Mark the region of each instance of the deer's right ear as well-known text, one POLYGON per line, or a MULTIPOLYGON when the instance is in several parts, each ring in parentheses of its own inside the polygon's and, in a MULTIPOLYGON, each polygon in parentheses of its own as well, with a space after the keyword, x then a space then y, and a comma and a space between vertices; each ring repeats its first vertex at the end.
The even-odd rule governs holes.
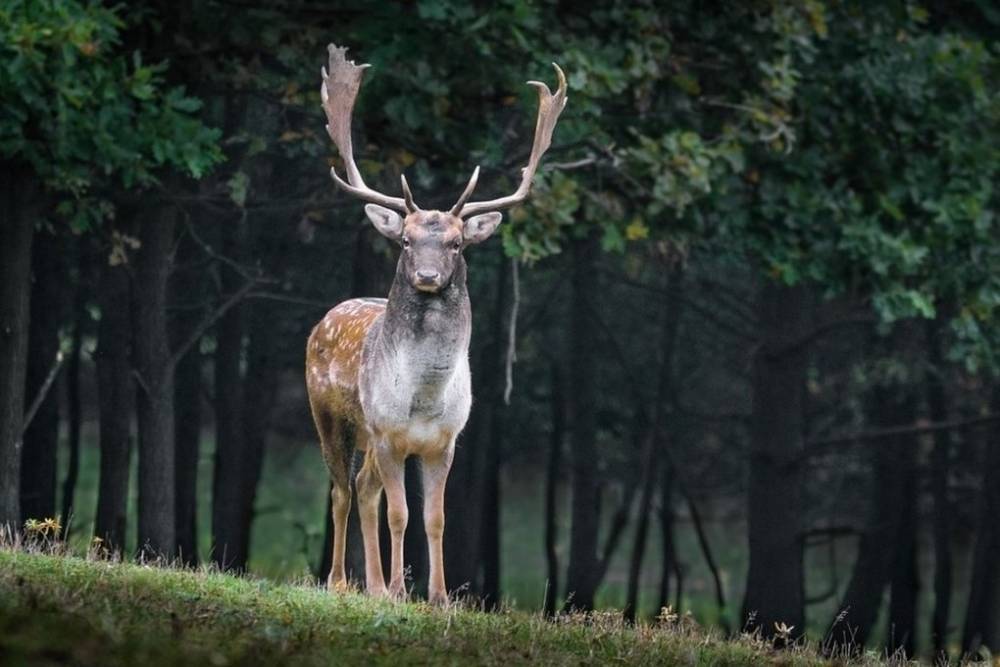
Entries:
POLYGON ((390 209, 374 204, 367 204, 364 209, 367 216, 379 232, 384 236, 394 241, 399 242, 402 236, 403 220, 401 216, 396 212, 390 209))
POLYGON ((494 211, 470 217, 464 223, 463 237, 466 244, 476 244, 486 240, 493 234, 502 219, 502 214, 494 211))

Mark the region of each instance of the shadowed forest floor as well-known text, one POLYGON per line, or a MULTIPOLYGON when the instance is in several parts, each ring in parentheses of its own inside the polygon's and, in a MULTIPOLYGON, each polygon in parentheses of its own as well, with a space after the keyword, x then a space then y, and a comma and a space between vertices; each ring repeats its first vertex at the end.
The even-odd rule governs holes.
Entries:
MULTIPOLYGON (((803 665, 842 664, 823 661, 808 647, 777 653, 747 636, 728 641, 681 619, 668 619, 665 625, 624 627, 618 614, 598 614, 588 617, 561 617, 553 622, 525 612, 484 613, 454 605, 445 611, 422 604, 378 601, 356 593, 333 595, 311 585, 286 585, 204 571, 187 571, 7 550, 0 550, 0 665, 97 665, 420 664, 504 664, 757 665, 762 664, 803 665)), ((855 664, 883 664, 873 654, 855 664)))

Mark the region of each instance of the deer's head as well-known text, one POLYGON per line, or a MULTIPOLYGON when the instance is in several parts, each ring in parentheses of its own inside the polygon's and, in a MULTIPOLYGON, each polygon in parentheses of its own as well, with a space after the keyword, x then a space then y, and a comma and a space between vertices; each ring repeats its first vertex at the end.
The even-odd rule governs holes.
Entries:
POLYGON ((344 162, 347 176, 346 182, 331 168, 331 177, 343 190, 367 202, 365 213, 380 233, 401 245, 400 268, 414 288, 433 293, 450 283, 465 247, 484 241, 497 229, 502 217, 499 211, 523 202, 529 193, 532 180, 542 156, 549 147, 553 130, 567 100, 566 78, 560 68, 554 64, 560 84, 554 95, 545 83, 531 81, 539 94, 539 109, 532 149, 528 164, 523 170, 520 185, 514 193, 505 197, 484 201, 468 201, 478 182, 479 170, 477 166, 460 198, 449 211, 423 210, 416 205, 405 178, 401 177, 403 197, 392 197, 371 189, 365 183, 354 161, 351 138, 351 116, 366 65, 358 65, 346 60, 346 49, 330 44, 329 49, 329 69, 324 68, 321 96, 328 123, 326 127, 344 162))
POLYGON ((399 260, 400 268, 413 287, 421 291, 434 292, 449 284, 464 249, 468 245, 481 242, 489 237, 497 227, 502 217, 499 212, 489 212, 470 217, 464 220, 450 212, 415 210, 404 217, 391 209, 375 204, 366 204, 365 212, 378 231, 388 238, 398 243, 402 248, 399 260))

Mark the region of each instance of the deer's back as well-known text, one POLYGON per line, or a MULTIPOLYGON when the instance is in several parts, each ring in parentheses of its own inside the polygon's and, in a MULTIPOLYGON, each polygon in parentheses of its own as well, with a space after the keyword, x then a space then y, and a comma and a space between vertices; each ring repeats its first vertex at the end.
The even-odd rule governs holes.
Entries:
POLYGON ((365 339, 373 324, 384 314, 387 300, 378 298, 358 298, 342 302, 330 310, 313 329, 307 343, 306 360, 306 375, 309 397, 314 410, 321 409, 333 415, 345 418, 357 424, 361 423, 363 418, 358 397, 358 379, 365 339))

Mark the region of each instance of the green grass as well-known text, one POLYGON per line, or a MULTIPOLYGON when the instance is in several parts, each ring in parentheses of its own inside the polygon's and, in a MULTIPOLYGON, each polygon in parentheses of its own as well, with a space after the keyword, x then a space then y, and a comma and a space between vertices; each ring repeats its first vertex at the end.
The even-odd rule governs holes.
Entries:
MULTIPOLYGON (((277 584, 263 579, 241 578, 208 571, 191 571, 0 548, 0 665, 166 665, 377 664, 714 665, 826 665, 808 647, 776 653, 760 642, 746 636, 729 642, 682 619, 664 626, 624 627, 616 613, 548 620, 526 612, 485 613, 453 605, 448 609, 431 608, 422 603, 395 603, 352 593, 334 595, 312 585, 277 584)), ((872 655, 864 663, 879 664, 872 655)))

